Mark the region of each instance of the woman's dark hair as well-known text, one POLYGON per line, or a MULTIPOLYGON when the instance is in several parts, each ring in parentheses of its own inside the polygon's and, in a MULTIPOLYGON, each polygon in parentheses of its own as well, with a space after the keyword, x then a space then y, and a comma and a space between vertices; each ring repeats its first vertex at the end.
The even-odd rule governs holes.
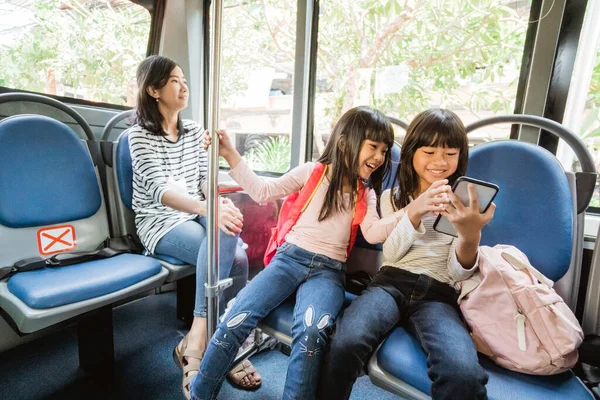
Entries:
POLYGON ((391 151, 394 141, 394 131, 391 123, 385 115, 376 109, 364 106, 359 106, 347 111, 334 126, 331 136, 322 155, 317 161, 327 165, 332 169, 332 178, 319 217, 319 221, 325 220, 335 212, 339 212, 346 209, 342 190, 345 177, 351 185, 351 201, 349 205, 353 208, 356 195, 358 191, 358 181, 359 177, 357 169, 360 151, 365 140, 385 143, 388 147, 384 163, 370 175, 369 184, 376 192, 377 196, 380 195, 383 180, 390 170, 391 164, 391 151))
POLYGON ((170 75, 174 68, 178 66, 174 61, 166 57, 154 55, 148 57, 141 62, 137 69, 136 76, 138 89, 136 109, 136 123, 147 130, 152 134, 161 136, 166 135, 161 124, 164 119, 158 108, 158 103, 155 98, 150 95, 147 90, 150 87, 157 89, 164 87, 168 82, 170 75))
POLYGON ((468 160, 468 140, 464 125, 460 119, 454 112, 444 109, 429 109, 418 114, 408 126, 402 147, 399 165, 395 177, 398 187, 393 196, 390 196, 393 208, 398 210, 408 205, 411 197, 417 196, 420 185, 420 180, 413 166, 413 157, 418 149, 424 146, 454 148, 459 149, 459 159, 456 172, 448 178, 450 186, 454 183, 458 177, 463 176, 466 172, 468 160))

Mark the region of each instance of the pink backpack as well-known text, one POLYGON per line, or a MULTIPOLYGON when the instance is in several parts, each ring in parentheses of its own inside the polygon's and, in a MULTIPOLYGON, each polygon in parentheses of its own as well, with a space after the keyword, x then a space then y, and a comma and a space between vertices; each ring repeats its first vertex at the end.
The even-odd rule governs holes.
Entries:
POLYGON ((550 375, 563 372, 571 368, 576 362, 578 358, 577 348, 583 340, 583 332, 573 313, 558 294, 552 288, 553 282, 545 277, 530 264, 525 254, 512 246, 498 245, 494 247, 481 246, 479 250, 479 272, 464 282, 459 300, 461 311, 472 332, 472 337, 478 351, 488 356, 500 366, 518 372, 537 375, 550 375))

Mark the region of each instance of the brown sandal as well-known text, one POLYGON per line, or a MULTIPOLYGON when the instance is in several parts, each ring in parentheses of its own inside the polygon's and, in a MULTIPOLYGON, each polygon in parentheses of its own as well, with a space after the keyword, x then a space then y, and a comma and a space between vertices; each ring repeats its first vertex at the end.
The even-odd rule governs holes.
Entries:
POLYGON ((244 384, 244 378, 249 380, 249 376, 252 375, 258 374, 258 372, 249 360, 244 360, 233 368, 227 375, 228 381, 235 386, 245 390, 256 390, 261 386, 262 382, 260 375, 257 380, 255 377, 255 384, 244 384))
POLYGON ((183 393, 187 400, 191 399, 190 388, 191 381, 199 371, 201 361, 204 355, 204 352, 187 348, 188 336, 186 335, 183 340, 182 345, 182 352, 179 351, 178 345, 176 345, 173 351, 173 357, 176 364, 183 369, 183 376, 182 387, 183 393))

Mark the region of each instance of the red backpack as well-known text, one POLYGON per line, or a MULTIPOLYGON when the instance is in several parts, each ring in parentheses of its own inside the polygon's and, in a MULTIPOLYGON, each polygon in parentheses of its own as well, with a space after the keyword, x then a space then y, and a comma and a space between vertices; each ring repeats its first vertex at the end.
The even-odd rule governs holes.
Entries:
MULTIPOLYGON (((321 163, 316 163, 315 167, 302 189, 288 196, 283 203, 279 215, 276 227, 272 229, 272 234, 266 249, 263 261, 266 267, 275 255, 278 247, 284 242, 286 236, 296 223, 302 213, 307 207, 325 176, 327 171, 327 166, 321 163)), ((351 228, 351 234, 346 256, 349 254, 355 241, 357 231, 366 214, 366 201, 364 185, 359 181, 358 201, 356 201, 351 228)))

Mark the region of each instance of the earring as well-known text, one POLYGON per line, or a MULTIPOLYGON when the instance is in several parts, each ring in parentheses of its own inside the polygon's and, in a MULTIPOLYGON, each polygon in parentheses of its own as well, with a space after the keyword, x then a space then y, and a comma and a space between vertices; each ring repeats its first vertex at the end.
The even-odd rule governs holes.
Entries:
POLYGON ((155 99, 158 104, 158 102, 159 100, 157 96, 155 99))

